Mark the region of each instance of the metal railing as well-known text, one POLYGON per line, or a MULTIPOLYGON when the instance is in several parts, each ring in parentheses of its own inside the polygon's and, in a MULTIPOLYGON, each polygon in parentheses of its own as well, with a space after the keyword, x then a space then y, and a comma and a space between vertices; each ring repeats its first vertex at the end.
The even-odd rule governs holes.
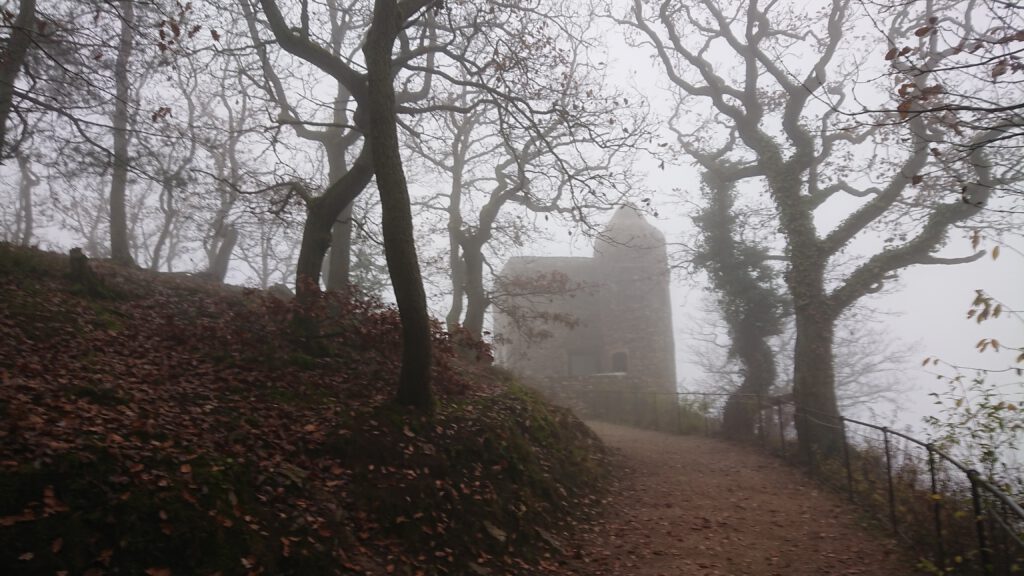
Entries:
POLYGON ((843 440, 840 475, 818 470, 819 466, 812 467, 821 476, 836 480, 853 501, 870 504, 884 515, 894 532, 915 547, 930 568, 939 573, 972 573, 999 576, 1024 573, 1024 510, 1013 498, 976 470, 932 444, 887 427, 842 416, 826 416, 800 411, 799 416, 838 430, 843 440))
MULTIPOLYGON (((922 567, 938 574, 981 574, 988 576, 1024 575, 1024 510, 1019 502, 982 474, 932 444, 890 428, 850 418, 800 411, 798 416, 831 428, 842 438, 842 449, 836 457, 799 458, 794 420, 798 413, 793 402, 745 394, 746 400, 756 404, 755 441, 768 451, 807 466, 809 473, 847 495, 850 500, 872 511, 920 555, 922 567)), ((558 402, 568 405, 583 417, 671 433, 716 435, 720 431, 723 408, 731 393, 668 392, 593 386, 545 390, 558 402)))

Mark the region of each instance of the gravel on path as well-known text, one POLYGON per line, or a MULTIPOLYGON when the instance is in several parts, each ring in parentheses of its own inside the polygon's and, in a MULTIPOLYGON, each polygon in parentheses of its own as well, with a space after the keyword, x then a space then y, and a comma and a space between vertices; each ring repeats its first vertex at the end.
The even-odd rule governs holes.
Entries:
POLYGON ((615 451, 624 470, 604 516, 578 536, 576 559, 566 568, 580 576, 824 576, 829 575, 908 576, 916 574, 913 557, 893 540, 884 525, 864 520, 864 512, 785 463, 745 446, 711 438, 670 435, 591 421, 590 426, 615 451))

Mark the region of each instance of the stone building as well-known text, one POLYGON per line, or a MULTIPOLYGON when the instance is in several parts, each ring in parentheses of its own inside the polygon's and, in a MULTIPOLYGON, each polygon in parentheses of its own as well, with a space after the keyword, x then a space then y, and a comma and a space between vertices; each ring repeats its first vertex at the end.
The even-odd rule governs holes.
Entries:
POLYGON ((621 207, 616 211, 594 245, 594 257, 513 257, 507 262, 501 274, 506 294, 495 302, 495 350, 497 362, 543 388, 564 391, 568 388, 596 387, 675 393, 676 381, 669 271, 664 235, 632 207, 621 207))

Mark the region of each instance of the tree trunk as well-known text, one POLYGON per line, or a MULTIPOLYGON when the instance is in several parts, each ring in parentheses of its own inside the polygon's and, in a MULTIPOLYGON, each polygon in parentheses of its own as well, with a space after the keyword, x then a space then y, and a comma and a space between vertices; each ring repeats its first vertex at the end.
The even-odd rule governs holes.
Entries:
MULTIPOLYGON (((351 283, 351 263, 354 202, 350 202, 343 210, 333 225, 330 251, 326 265, 328 270, 326 283, 328 291, 347 291, 351 283)), ((347 173, 349 168, 346 163, 350 142, 338 133, 331 138, 322 139, 329 166, 328 180, 333 183, 344 177, 347 173)), ((346 108, 350 100, 348 91, 343 84, 338 83, 336 97, 334 103, 334 121, 339 124, 347 124, 349 120, 346 108)), ((340 38, 337 33, 337 27, 332 27, 332 52, 337 58, 340 54, 340 38)), ((331 9, 337 9, 332 4, 331 9)))
POLYGON ((209 262, 208 274, 211 279, 220 283, 224 282, 228 271, 233 251, 237 243, 239 236, 237 229, 233 226, 228 224, 224 224, 225 230, 221 233, 222 237, 213 258, 209 262))
POLYGON ((396 0, 375 0, 374 15, 363 49, 367 67, 368 89, 367 107, 370 124, 369 139, 373 152, 376 177, 382 205, 382 229, 386 259, 401 319, 403 339, 402 363, 396 401, 425 410, 432 409, 431 376, 432 342, 430 324, 414 240, 410 200, 399 148, 392 69, 392 47, 403 23, 396 0))
POLYGON ((447 231, 448 231, 450 277, 452 289, 450 309, 446 317, 446 329, 453 334, 461 324, 463 310, 463 301, 465 293, 466 271, 462 252, 461 243, 464 238, 462 211, 462 194, 466 147, 464 143, 466 139, 466 132, 460 132, 452 143, 452 179, 449 196, 447 231))
POLYGON ((754 438, 760 410, 765 409, 761 401, 767 397, 775 380, 776 370, 774 354, 765 337, 758 337, 736 346, 736 351, 745 369, 744 380, 741 386, 727 401, 723 414, 723 432, 728 437, 739 440, 750 440, 754 438))
POLYGON ((20 174, 19 195, 20 210, 17 218, 18 242, 25 247, 30 245, 34 230, 32 190, 40 182, 31 171, 31 160, 25 154, 18 154, 17 159, 20 174))
POLYGON ((351 282, 351 257, 353 221, 352 223, 353 203, 350 203, 343 211, 332 227, 332 237, 329 258, 327 281, 327 291, 344 291, 348 289, 351 282))
POLYGON ((14 93, 17 79, 25 60, 28 50, 32 43, 31 35, 35 26, 36 0, 21 0, 19 12, 14 21, 9 39, 3 57, 0 61, 0 160, 8 152, 4 149, 7 142, 7 123, 13 103, 14 93))
MULTIPOLYGON (((346 291, 351 283, 351 253, 353 205, 351 201, 342 211, 332 226, 330 251, 325 261, 327 291, 346 291)), ((348 171, 346 163, 346 155, 348 147, 339 136, 323 142, 327 156, 329 166, 328 175, 329 182, 333 183, 345 177, 348 171)), ((339 96, 335 101, 335 121, 339 123, 348 122, 342 108, 347 100, 341 98, 343 87, 339 83, 339 96)))
POLYGON ((462 257, 461 248, 457 236, 453 236, 449 229, 449 257, 450 275, 452 291, 450 301, 450 307, 445 319, 447 332, 454 333, 460 326, 462 318, 465 283, 465 264, 462 257))
MULTIPOLYGON (((794 295, 796 328, 796 340, 794 356, 793 394, 796 407, 795 421, 801 457, 806 461, 811 462, 820 457, 834 457, 840 454, 843 440, 840 426, 838 405, 835 390, 835 379, 833 349, 835 318, 831 311, 831 307, 822 289, 823 279, 819 277, 818 281, 804 282, 804 287, 813 286, 813 290, 796 290, 796 286, 791 286, 794 295)), ((792 278, 799 275, 791 271, 792 278)))
POLYGON ((374 168, 371 147, 365 143, 363 149, 347 173, 328 187, 324 194, 310 201, 307 207, 307 213, 296 271, 296 295, 301 301, 311 295, 320 294, 320 274, 325 255, 330 247, 332 238, 332 228, 342 213, 368 185, 373 176, 374 168))
POLYGON ((467 331, 477 340, 481 340, 485 315, 491 303, 490 299, 484 287, 484 265, 483 248, 492 237, 492 230, 502 204, 492 196, 491 200, 481 208, 477 230, 471 236, 465 237, 462 243, 463 259, 465 266, 464 273, 466 304, 466 316, 463 324, 467 331))
POLYGON ((116 90, 112 119, 113 141, 113 165, 110 195, 110 230, 111 256, 114 261, 127 265, 134 265, 129 244, 126 205, 128 165, 128 146, 129 138, 128 129, 129 83, 128 70, 133 47, 135 21, 134 4, 133 0, 121 0, 118 4, 122 17, 119 46, 114 71, 116 90))
POLYGON ((795 421, 801 458, 813 463, 818 457, 838 457, 842 448, 838 405, 836 400, 833 355, 834 324, 837 315, 826 291, 825 272, 830 255, 817 234, 813 211, 805 209, 800 193, 804 185, 804 176, 813 161, 813 149, 806 146, 799 147, 790 160, 783 163, 777 147, 765 147, 758 153, 761 161, 777 169, 767 171, 768 179, 787 243, 790 268, 785 277, 792 298, 796 323, 796 343, 794 355, 793 391, 796 408, 795 421))
POLYGON ((722 430, 724 436, 733 440, 750 441, 756 437, 756 427, 758 412, 762 408, 758 398, 747 394, 746 389, 746 381, 739 389, 729 395, 723 411, 722 430))
POLYGON ((482 336, 485 313, 490 303, 483 285, 483 272, 484 262, 482 252, 482 245, 478 242, 468 242, 463 244, 463 260, 465 264, 464 281, 465 279, 466 313, 463 326, 470 335, 477 340, 481 340, 482 336))
MULTIPOLYGON (((177 214, 173 204, 173 187, 174 178, 170 178, 163 186, 161 201, 161 207, 164 217, 161 229, 153 250, 152 256, 149 267, 150 270, 155 271, 159 270, 163 248, 168 241, 177 214)), ((168 261, 172 258, 169 250, 168 257, 168 261)))
POLYGON ((207 259, 207 266, 205 274, 208 278, 219 283, 223 283, 230 264, 231 257, 239 237, 239 231, 227 221, 230 210, 235 199, 225 196, 225 192, 221 191, 221 204, 211 226, 213 234, 205 248, 207 259))
MULTIPOLYGON (((207 264, 206 274, 210 279, 223 283, 229 266, 231 257, 239 237, 239 232, 229 221, 230 214, 239 195, 231 186, 239 181, 239 169, 237 157, 237 147, 240 136, 240 130, 237 125, 243 121, 232 111, 229 117, 229 129, 226 145, 214 155, 216 174, 221 181, 216 187, 219 204, 211 224, 211 237, 206 246, 207 264)), ((231 110, 228 98, 222 94, 221 100, 227 109, 231 110)), ((244 96, 240 115, 244 118, 246 109, 244 96)))

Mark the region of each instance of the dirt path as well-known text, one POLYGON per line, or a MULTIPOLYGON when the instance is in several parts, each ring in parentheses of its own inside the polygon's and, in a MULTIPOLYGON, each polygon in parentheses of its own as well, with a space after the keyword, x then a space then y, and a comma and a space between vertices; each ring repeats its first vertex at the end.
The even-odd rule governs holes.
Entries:
POLYGON ((890 539, 858 521, 858 510, 784 463, 750 449, 715 439, 675 436, 600 423, 589 424, 619 454, 627 470, 605 518, 581 537, 580 552, 572 569, 581 576, 603 575, 628 576, 816 576, 837 575, 902 576, 915 574, 912 560, 890 539))

